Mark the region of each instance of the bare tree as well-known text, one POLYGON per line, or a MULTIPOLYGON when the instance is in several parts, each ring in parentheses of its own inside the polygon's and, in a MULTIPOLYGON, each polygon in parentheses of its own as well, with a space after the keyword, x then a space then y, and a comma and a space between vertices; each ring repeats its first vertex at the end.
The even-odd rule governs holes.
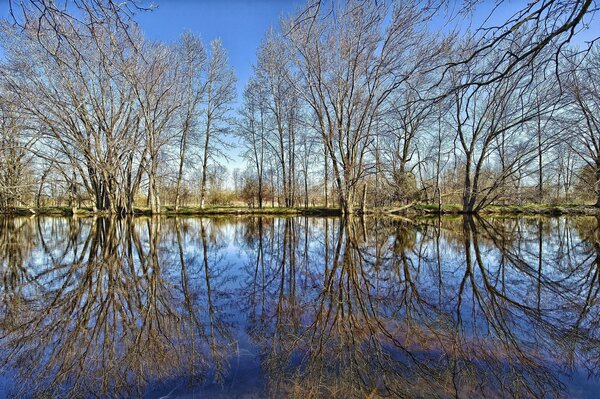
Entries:
POLYGON ((178 142, 179 162, 177 174, 175 205, 175 211, 179 210, 181 199, 181 189, 184 173, 184 165, 186 161, 190 139, 197 140, 199 124, 200 107, 206 88, 206 81, 204 77, 206 66, 207 58, 203 43, 199 37, 190 33, 184 33, 181 38, 176 48, 180 70, 181 77, 180 82, 181 86, 180 90, 180 94, 181 107, 179 113, 180 136, 178 142))
POLYGON ((229 131, 229 123, 231 106, 236 94, 235 92, 236 78, 233 70, 228 64, 228 59, 226 51, 223 47, 220 40, 216 39, 211 42, 211 48, 210 57, 207 69, 207 77, 204 101, 205 107, 204 131, 202 159, 202 174, 200 186, 200 205, 203 209, 206 195, 207 171, 209 159, 218 154, 218 148, 216 144, 223 144, 220 135, 229 131))
MULTIPOLYGON (((557 98, 548 94, 552 87, 546 86, 547 93, 534 90, 534 83, 529 72, 524 70, 519 74, 479 88, 462 84, 478 73, 479 69, 486 69, 489 63, 495 63, 496 59, 490 59, 481 64, 464 65, 462 70, 454 70, 452 81, 455 86, 463 88, 454 92, 454 112, 449 122, 456 130, 457 153, 464 164, 462 206, 463 211, 468 213, 477 212, 490 203, 497 199, 504 184, 519 173, 536 158, 534 152, 536 148, 528 137, 528 125, 541 116, 552 113, 557 98), (497 158, 492 157, 497 153, 497 158)), ((465 43, 467 50, 473 44, 465 43)), ((504 52, 500 51, 497 57, 502 57, 504 52)))
POLYGON ((46 47, 59 39, 52 36, 40 38, 35 27, 18 33, 6 26, 3 33, 8 63, 0 72, 5 85, 17 96, 21 112, 29 119, 33 120, 46 139, 44 149, 45 154, 61 153, 63 158, 55 160, 55 164, 73 168, 81 178, 85 187, 94 196, 95 207, 99 210, 114 212, 133 212, 133 193, 137 191, 141 174, 140 164, 144 154, 142 134, 134 90, 128 79, 129 72, 137 62, 137 53, 130 51, 132 34, 126 39, 121 31, 97 27, 94 37, 75 34, 69 36, 70 46, 63 46, 59 53, 51 54, 46 51, 46 47), (39 40, 44 40, 46 44, 40 45, 39 40))
POLYGON ((243 93, 243 103, 239 113, 240 114, 237 125, 237 134, 246 148, 243 155, 253 167, 256 175, 257 183, 257 193, 258 207, 262 209, 264 200, 265 186, 265 159, 267 155, 268 148, 267 133, 267 113, 264 88, 252 77, 243 93))
POLYGON ((571 113, 566 118, 571 134, 568 143, 575 152, 593 173, 593 178, 588 181, 596 195, 595 206, 600 208, 600 50, 596 47, 585 59, 581 65, 575 57, 576 68, 571 71, 569 79, 570 97, 572 102, 571 113))
MULTIPOLYGON (((318 129, 332 164, 340 206, 345 214, 352 213, 358 183, 370 172, 365 166, 369 148, 373 142, 375 122, 380 118, 385 104, 392 94, 417 68, 427 63, 432 53, 411 50, 425 38, 422 31, 423 11, 413 2, 396 4, 392 7, 384 2, 350 1, 338 6, 333 4, 329 10, 312 3, 304 12, 302 20, 294 19, 287 21, 283 30, 287 33, 295 62, 295 74, 292 81, 317 121, 318 129)), ((433 47, 419 46, 431 52, 433 47)))
POLYGON ((158 177, 161 152, 167 144, 173 140, 174 136, 173 127, 175 116, 181 105, 177 100, 179 72, 174 54, 169 47, 157 43, 144 43, 142 48, 144 57, 139 59, 134 70, 126 69, 125 72, 135 94, 135 99, 139 116, 140 125, 145 141, 145 155, 144 164, 148 178, 148 201, 151 213, 156 214, 161 212, 161 205, 159 192, 158 177))

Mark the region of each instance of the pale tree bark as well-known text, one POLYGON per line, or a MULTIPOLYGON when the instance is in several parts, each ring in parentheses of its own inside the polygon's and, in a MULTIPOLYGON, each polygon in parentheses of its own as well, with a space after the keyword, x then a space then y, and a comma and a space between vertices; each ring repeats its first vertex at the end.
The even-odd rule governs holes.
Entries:
POLYGON ((207 59, 203 43, 200 38, 190 33, 184 33, 181 38, 177 48, 178 61, 181 69, 181 91, 180 127, 181 131, 179 141, 179 161, 177 175, 175 205, 175 211, 178 212, 181 204, 181 191, 184 174, 184 166, 186 161, 187 149, 190 139, 196 139, 198 125, 199 109, 204 94, 206 83, 204 76, 207 59))
POLYGON ((220 136, 228 131, 228 121, 232 103, 235 98, 235 89, 236 79, 233 69, 229 66, 227 54, 219 39, 211 42, 211 49, 209 62, 207 72, 206 88, 204 101, 205 105, 205 113, 203 145, 202 162, 202 172, 200 186, 200 207, 204 209, 207 187, 207 175, 208 163, 212 156, 217 155, 219 151, 216 144, 223 144, 220 136))
POLYGON ((240 111, 240 119, 237 125, 237 134, 245 145, 246 149, 244 156, 253 166, 257 181, 257 196, 259 209, 263 207, 265 191, 265 156, 267 156, 267 128, 266 124, 267 112, 267 108, 265 104, 265 90, 255 78, 251 78, 244 92, 242 109, 240 111))

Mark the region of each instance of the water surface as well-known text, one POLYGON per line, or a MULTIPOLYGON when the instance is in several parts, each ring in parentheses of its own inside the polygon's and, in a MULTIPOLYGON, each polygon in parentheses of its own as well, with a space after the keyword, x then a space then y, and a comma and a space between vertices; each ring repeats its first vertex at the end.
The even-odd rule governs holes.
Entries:
POLYGON ((599 220, 593 217, 496 219, 454 218, 411 220, 402 218, 370 219, 237 217, 219 218, 33 218, 0 218, 0 389, 6 397, 280 398, 448 397, 600 397, 598 370, 600 359, 599 275, 600 243, 599 220))

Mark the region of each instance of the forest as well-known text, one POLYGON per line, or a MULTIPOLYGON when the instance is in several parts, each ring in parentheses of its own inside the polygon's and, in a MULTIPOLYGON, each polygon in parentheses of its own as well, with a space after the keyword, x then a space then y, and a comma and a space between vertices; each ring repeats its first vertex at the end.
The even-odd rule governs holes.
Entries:
POLYGON ((239 98, 236 74, 220 39, 204 42, 198 33, 183 32, 175 44, 147 40, 135 17, 151 11, 154 5, 132 0, 10 0, 8 17, 0 22, 0 211, 23 208, 62 207, 125 215, 141 210, 154 214, 172 210, 233 206, 248 208, 336 208, 346 215, 371 209, 402 209, 419 203, 439 210, 450 205, 465 213, 477 213, 490 206, 570 203, 600 207, 600 52, 594 30, 596 0, 542 0, 530 3, 497 1, 490 11, 485 2, 440 0, 311 0, 267 31, 257 52, 252 75, 239 98), (243 160, 239 167, 232 159, 239 155, 243 160))

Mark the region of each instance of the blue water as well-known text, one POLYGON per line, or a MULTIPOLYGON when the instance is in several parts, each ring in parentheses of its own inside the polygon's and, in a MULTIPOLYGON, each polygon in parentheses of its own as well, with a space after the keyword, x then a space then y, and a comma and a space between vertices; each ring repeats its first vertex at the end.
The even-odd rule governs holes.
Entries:
POLYGON ((594 217, 494 219, 447 218, 437 219, 370 218, 366 219, 237 217, 229 218, 39 218, 0 218, 0 390, 3 397, 285 398, 444 397, 551 397, 600 398, 597 369, 600 362, 600 268, 600 222, 594 217))

